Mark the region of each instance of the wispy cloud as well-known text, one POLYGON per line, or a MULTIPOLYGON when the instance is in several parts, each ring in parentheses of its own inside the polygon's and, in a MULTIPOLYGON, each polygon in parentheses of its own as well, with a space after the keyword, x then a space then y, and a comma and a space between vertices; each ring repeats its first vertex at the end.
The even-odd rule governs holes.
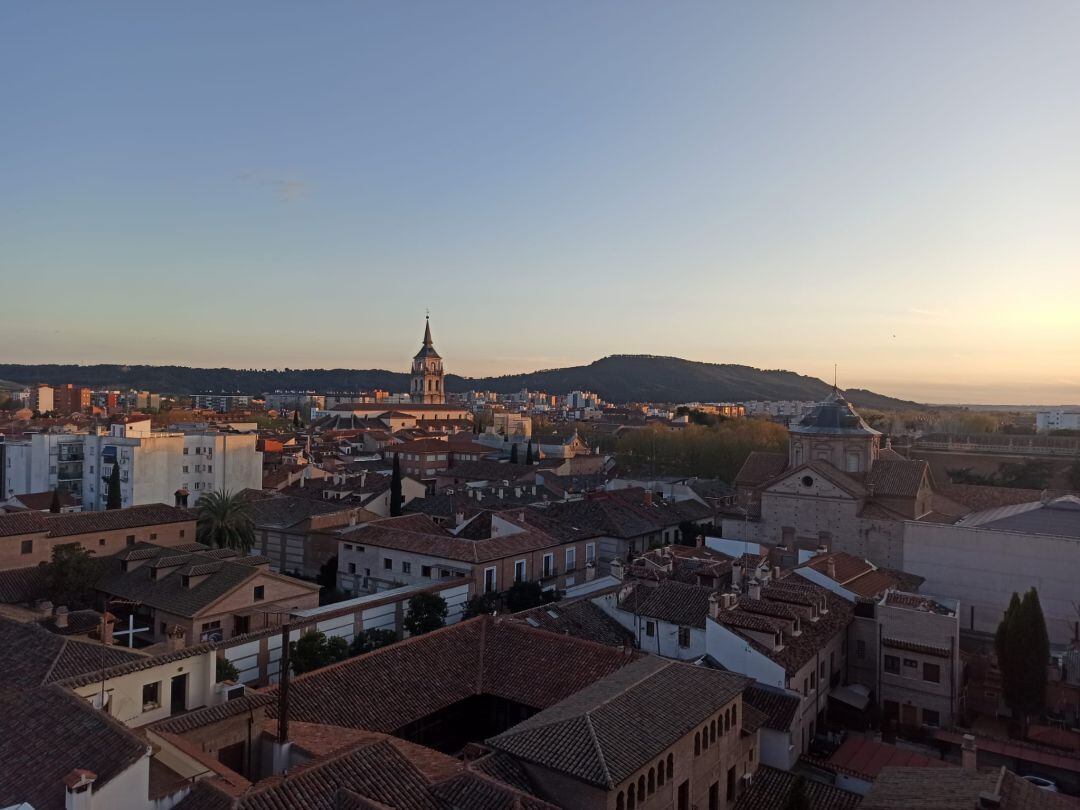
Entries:
POLYGON ((932 318, 938 318, 946 316, 948 313, 943 311, 915 308, 909 308, 909 313, 918 316, 932 318))

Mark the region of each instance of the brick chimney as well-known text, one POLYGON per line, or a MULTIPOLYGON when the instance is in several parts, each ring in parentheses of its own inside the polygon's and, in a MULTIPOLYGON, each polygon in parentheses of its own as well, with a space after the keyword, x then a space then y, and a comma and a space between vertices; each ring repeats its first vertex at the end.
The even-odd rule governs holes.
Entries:
POLYGON ((609 568, 609 572, 611 576, 618 580, 623 580, 625 573, 623 564, 620 559, 613 559, 610 563, 609 568))
POLYGON ((761 582, 756 578, 754 578, 749 581, 748 588, 748 594, 751 599, 758 600, 761 598, 761 582))
POLYGON ((649 490, 645 490, 644 495, 644 501, 645 505, 650 506, 653 504, 653 493, 649 490))
POLYGON ((827 562, 827 575, 830 579, 837 580, 835 559, 831 558, 827 562))
POLYGON ((65 606, 59 606, 55 608, 53 615, 54 624, 57 629, 66 629, 68 626, 68 608, 65 606))
POLYGON ((178 625, 173 625, 167 629, 166 638, 167 649, 171 652, 180 650, 185 647, 185 631, 178 625))
POLYGON ((971 734, 964 734, 961 749, 962 768, 965 770, 974 771, 977 767, 977 749, 975 737, 971 734))
POLYGON ((743 575, 743 564, 740 558, 732 563, 732 587, 736 589, 741 588, 743 575))
POLYGON ((714 592, 709 597, 709 616, 715 620, 719 617, 721 601, 720 594, 714 592))
POLYGON ((74 769, 64 777, 65 791, 65 810, 92 810, 92 786, 97 777, 94 772, 83 769, 74 769))
POLYGON ((113 634, 117 617, 107 611, 103 614, 102 620, 101 633, 101 643, 108 645, 114 644, 113 634))

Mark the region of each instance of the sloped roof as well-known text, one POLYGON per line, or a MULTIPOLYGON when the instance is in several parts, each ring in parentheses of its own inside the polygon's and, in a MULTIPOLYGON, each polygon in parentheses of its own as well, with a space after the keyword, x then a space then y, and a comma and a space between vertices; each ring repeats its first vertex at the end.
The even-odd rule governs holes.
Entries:
POLYGON ((790 730, 796 713, 801 705, 801 699, 796 695, 790 693, 766 688, 756 685, 751 685, 744 693, 744 702, 752 706, 764 714, 765 718, 763 726, 770 729, 785 732, 790 730))
POLYGON ((709 601, 714 592, 712 588, 666 579, 655 585, 637 584, 620 603, 621 608, 643 616, 680 625, 704 628, 709 612, 709 601))
POLYGON ((875 495, 890 497, 912 498, 916 496, 929 473, 929 463, 918 459, 890 460, 877 459, 866 474, 865 481, 868 487, 872 486, 875 495))
POLYGON ((788 456, 783 453, 779 453, 760 451, 751 451, 733 480, 736 486, 746 486, 753 487, 758 486, 775 477, 786 469, 788 462, 788 456))
POLYGON ((634 641, 634 634, 613 619, 587 597, 565 600, 512 614, 507 618, 552 632, 573 636, 609 646, 632 645, 634 641))
POLYGON ((51 633, 37 623, 21 623, 0 617, 0 650, 3 656, 0 673, 0 693, 7 688, 22 689, 39 686, 86 673, 98 671, 104 666, 109 667, 147 659, 145 655, 125 648, 69 638, 51 633))
MULTIPOLYGON (((736 802, 733 810, 775 810, 786 806, 798 779, 795 773, 780 770, 760 764, 755 773, 751 786, 736 802)), ((854 810, 859 807, 862 798, 859 794, 841 789, 812 779, 804 779, 802 783, 804 793, 808 800, 808 806, 816 810, 854 810)))
POLYGON ((491 739, 489 743, 498 749, 588 783, 612 789, 739 696, 751 680, 741 675, 645 656, 491 739))
MULTIPOLYGON (((347 502, 296 497, 285 494, 248 501, 247 508, 252 519, 256 526, 267 526, 287 528, 297 525, 313 517, 338 513, 346 514, 357 506, 347 502)), ((344 524, 348 522, 347 516, 342 518, 344 524)))
POLYGON ((196 520, 192 510, 178 508, 161 504, 150 504, 121 509, 93 512, 72 512, 56 514, 30 511, 0 514, 0 537, 22 534, 43 533, 50 537, 58 537, 105 532, 143 526, 196 520))
POLYGON ((472 696, 486 694, 502 697, 538 709, 545 708, 632 661, 635 655, 586 641, 535 629, 519 622, 501 621, 484 615, 297 677, 291 682, 289 694, 291 719, 327 723, 390 733, 472 696))

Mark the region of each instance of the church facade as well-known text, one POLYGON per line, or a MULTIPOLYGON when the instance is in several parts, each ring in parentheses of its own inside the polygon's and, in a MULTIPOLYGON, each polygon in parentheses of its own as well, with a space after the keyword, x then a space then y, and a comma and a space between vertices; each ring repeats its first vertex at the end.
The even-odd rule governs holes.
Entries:
POLYGON ((411 373, 410 401, 417 404, 445 404, 444 373, 442 359, 433 346, 429 319, 426 319, 423 344, 420 350, 413 358, 411 373))

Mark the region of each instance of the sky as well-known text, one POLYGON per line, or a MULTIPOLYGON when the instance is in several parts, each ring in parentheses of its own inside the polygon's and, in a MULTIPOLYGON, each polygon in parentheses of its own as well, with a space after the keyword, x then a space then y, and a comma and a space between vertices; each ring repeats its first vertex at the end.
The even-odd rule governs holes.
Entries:
POLYGON ((1080 394, 1080 3, 1062 2, 606 2, 457 2, 65 2, 13 0, 0 4, 0 362, 152 363, 255 368, 339 367, 407 369, 430 308, 435 343, 451 372, 478 376, 586 363, 612 353, 643 353, 793 370, 829 379, 837 363, 841 384, 929 402, 1078 402, 1080 394))

